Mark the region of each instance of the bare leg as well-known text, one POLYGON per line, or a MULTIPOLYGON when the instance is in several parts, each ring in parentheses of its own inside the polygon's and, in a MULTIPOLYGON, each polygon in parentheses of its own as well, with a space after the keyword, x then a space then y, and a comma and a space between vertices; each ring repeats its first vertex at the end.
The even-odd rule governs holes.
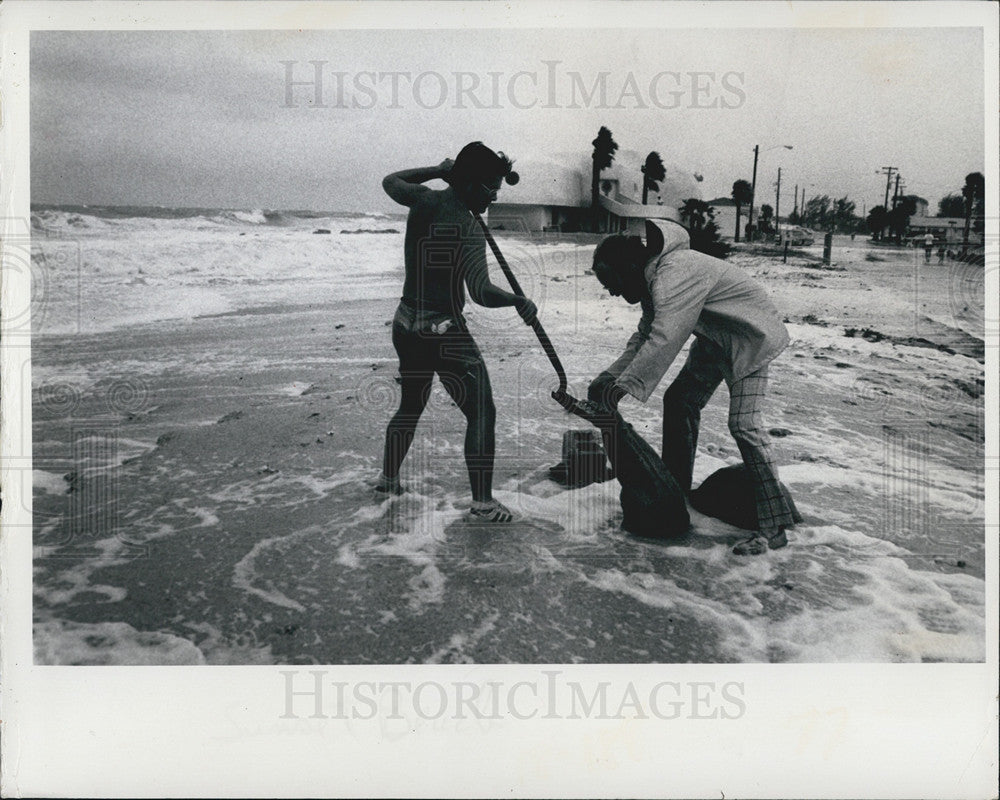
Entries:
POLYGON ((481 504, 492 501, 492 484, 495 456, 495 434, 496 412, 490 382, 484 365, 481 361, 461 374, 441 374, 442 383, 465 417, 467 424, 464 446, 464 453, 474 502, 481 504))
POLYGON ((376 488, 381 491, 398 494, 400 490, 398 479, 400 467, 412 443, 417 424, 428 401, 432 379, 432 375, 416 377, 403 377, 402 393, 399 407, 387 426, 384 449, 383 470, 376 488))

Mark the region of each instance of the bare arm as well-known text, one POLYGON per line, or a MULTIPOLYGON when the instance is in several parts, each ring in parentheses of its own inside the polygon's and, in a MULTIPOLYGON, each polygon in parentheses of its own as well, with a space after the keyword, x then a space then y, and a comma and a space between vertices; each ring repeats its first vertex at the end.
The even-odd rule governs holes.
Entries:
POLYGON ((446 180, 451 171, 454 162, 450 159, 446 159, 435 167, 427 167, 404 170, 393 173, 384 178, 382 184, 383 188, 392 199, 401 205, 412 206, 431 191, 421 184, 436 179, 446 180))
POLYGON ((529 299, 505 290, 492 283, 486 264, 485 243, 480 234, 475 240, 466 245, 464 255, 465 281, 471 299, 479 305, 492 308, 514 306, 524 321, 530 325, 538 312, 534 303, 529 299))

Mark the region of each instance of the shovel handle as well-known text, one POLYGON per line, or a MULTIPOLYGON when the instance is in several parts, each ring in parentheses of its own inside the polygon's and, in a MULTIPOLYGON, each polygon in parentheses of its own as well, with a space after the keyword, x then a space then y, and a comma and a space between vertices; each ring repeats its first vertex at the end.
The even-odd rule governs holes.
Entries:
MULTIPOLYGON (((569 411, 577 401, 566 393, 567 385, 566 374, 551 342, 537 317, 530 324, 556 372, 559 382, 559 388, 552 393, 552 398, 569 411)), ((473 215, 483 232, 486 240, 512 288, 515 294, 521 297, 526 296, 512 271, 501 252, 487 225, 480 215, 474 213, 473 215)))

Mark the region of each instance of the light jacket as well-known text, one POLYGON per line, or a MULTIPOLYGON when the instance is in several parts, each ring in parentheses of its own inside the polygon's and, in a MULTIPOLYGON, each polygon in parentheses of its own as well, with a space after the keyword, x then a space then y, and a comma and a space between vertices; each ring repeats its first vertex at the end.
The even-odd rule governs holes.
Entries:
POLYGON ((636 332, 628 341, 625 351, 607 370, 625 391, 644 402, 649 398, 691 334, 707 339, 718 346, 725 355, 723 373, 729 385, 770 363, 786 346, 790 338, 778 312, 761 285, 739 268, 711 256, 690 249, 690 238, 685 228, 668 221, 656 221, 656 225, 663 233, 665 246, 648 260, 644 273, 648 291, 641 301, 643 313, 636 332))

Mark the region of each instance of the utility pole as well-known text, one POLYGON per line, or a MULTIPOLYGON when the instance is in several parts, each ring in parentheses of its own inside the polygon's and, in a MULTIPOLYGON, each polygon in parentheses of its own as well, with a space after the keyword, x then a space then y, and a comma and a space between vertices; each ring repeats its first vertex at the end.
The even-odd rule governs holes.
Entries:
POLYGON ((793 206, 794 204, 793 212, 793 216, 795 216, 798 221, 798 184, 796 184, 794 188, 793 199, 793 206))
POLYGON ((897 204, 899 195, 900 185, 900 175, 897 171, 893 196, 892 207, 894 211, 897 204))
POLYGON ((891 166, 881 168, 885 173, 887 177, 885 196, 883 207, 888 210, 889 194, 891 184, 891 180, 893 173, 898 171, 896 167, 891 166))
POLYGON ((781 177, 781 167, 779 167, 777 180, 776 191, 775 216, 775 232, 780 235, 780 199, 781 177))
POLYGON ((754 160, 752 177, 750 206, 748 216, 748 229, 751 241, 753 238, 753 211, 755 196, 755 191, 756 179, 759 151, 759 145, 755 145, 754 150, 754 160))

